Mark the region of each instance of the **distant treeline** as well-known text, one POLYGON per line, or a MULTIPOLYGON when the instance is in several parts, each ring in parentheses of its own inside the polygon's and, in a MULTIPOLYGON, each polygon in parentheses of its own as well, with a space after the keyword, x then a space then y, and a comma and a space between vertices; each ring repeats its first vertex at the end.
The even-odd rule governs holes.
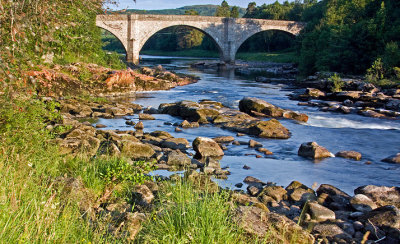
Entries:
MULTIPOLYGON (((185 15, 186 10, 192 10, 196 11, 199 15, 204 16, 215 16, 216 11, 219 6, 220 5, 213 5, 210 4, 206 5, 198 5, 186 6, 179 8, 175 9, 153 10, 146 10, 128 9, 127 8, 126 13, 148 14, 171 15, 185 15)), ((238 7, 239 12, 239 16, 243 16, 246 12, 245 8, 238 7)))

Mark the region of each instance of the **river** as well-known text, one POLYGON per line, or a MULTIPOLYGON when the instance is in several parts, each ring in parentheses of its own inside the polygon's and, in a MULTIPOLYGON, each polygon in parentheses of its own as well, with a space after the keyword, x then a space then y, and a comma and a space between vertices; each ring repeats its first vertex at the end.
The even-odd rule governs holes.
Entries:
MULTIPOLYGON (((297 101, 289 100, 287 95, 291 93, 292 88, 282 84, 272 84, 260 83, 238 76, 231 72, 202 71, 190 68, 190 64, 200 60, 176 58, 171 57, 167 58, 144 56, 142 65, 152 66, 160 64, 164 67, 178 72, 198 76, 200 79, 198 83, 176 88, 169 91, 146 92, 138 93, 133 102, 145 106, 157 107, 161 103, 169 103, 184 100, 198 101, 202 99, 208 99, 220 102, 229 107, 237 109, 240 100, 246 96, 257 97, 285 109, 289 109, 307 114, 310 120, 306 123, 300 123, 290 120, 283 119, 279 121, 292 132, 292 137, 287 140, 280 140, 256 138, 249 136, 237 137, 237 141, 247 141, 253 138, 275 154, 267 157, 255 158, 255 150, 244 145, 239 146, 229 145, 221 162, 221 167, 228 167, 231 174, 226 181, 219 180, 220 184, 233 188, 236 183, 242 182, 246 176, 252 176, 267 182, 274 182, 285 187, 293 180, 297 180, 310 187, 314 184, 331 184, 350 194, 359 186, 372 184, 377 185, 400 186, 400 165, 381 162, 382 159, 400 152, 400 121, 364 117, 356 114, 343 114, 328 112, 321 112, 317 108, 298 106, 297 101), (315 141, 333 153, 344 150, 353 150, 362 153, 362 161, 356 161, 340 158, 330 158, 317 162, 298 156, 297 152, 301 143, 315 141), (243 165, 248 165, 250 170, 243 169, 243 165), (364 163, 371 160, 371 164, 364 163)), ((164 122, 181 122, 182 119, 166 115, 155 115, 156 121, 143 121, 145 127, 144 132, 159 130, 167 131, 175 137, 185 138, 191 142, 198 136, 212 137, 230 135, 236 138, 236 133, 218 128, 212 125, 206 125, 199 128, 185 129, 181 132, 175 132, 175 127, 170 125, 164 125, 164 122)), ((97 122, 107 125, 109 129, 127 130, 132 128, 125 125, 125 118, 109 119, 101 119, 97 122)), ((132 120, 138 122, 138 116, 134 115, 132 120)), ((156 171, 156 173, 166 174, 166 172, 156 171)))

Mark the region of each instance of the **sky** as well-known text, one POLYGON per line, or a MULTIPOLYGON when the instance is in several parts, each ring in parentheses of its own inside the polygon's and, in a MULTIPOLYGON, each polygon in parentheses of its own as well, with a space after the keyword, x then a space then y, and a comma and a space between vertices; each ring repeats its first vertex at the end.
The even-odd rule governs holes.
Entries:
MULTIPOLYGON (((132 0, 118 0, 119 4, 118 7, 112 7, 112 9, 126 9, 124 8, 133 9, 144 9, 148 10, 177 8, 185 6, 194 5, 212 4, 219 5, 221 4, 222 0, 180 0, 182 1, 176 0, 137 0, 136 3, 132 0)), ((227 0, 228 4, 232 6, 234 5, 246 8, 249 2, 256 2, 258 6, 259 6, 265 3, 269 4, 274 2, 277 0, 227 0)), ((285 0, 279 0, 281 3, 285 0)))

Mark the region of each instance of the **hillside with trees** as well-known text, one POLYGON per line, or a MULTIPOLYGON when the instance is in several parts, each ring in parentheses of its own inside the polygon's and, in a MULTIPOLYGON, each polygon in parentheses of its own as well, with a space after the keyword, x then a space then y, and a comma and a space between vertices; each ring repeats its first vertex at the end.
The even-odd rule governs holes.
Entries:
MULTIPOLYGON (((215 16, 216 11, 219 6, 220 5, 214 5, 208 4, 210 5, 194 5, 186 6, 174 9, 153 10, 149 10, 127 9, 126 11, 127 13, 148 14, 169 15, 185 15, 186 10, 193 10, 197 12, 200 16, 215 16)), ((246 9, 244 8, 239 7, 235 7, 236 11, 238 11, 239 15, 237 16, 242 16, 246 13, 246 9)))

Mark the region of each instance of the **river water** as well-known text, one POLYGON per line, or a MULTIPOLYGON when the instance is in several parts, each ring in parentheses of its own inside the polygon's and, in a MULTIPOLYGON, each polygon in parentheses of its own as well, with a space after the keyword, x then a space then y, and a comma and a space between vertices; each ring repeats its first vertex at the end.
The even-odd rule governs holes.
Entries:
MULTIPOLYGON (((146 92, 138 93, 133 102, 145 106, 157 107, 161 103, 170 103, 183 100, 198 101, 202 99, 208 99, 220 102, 229 107, 237 109, 240 100, 246 96, 257 97, 285 109, 289 109, 307 114, 310 120, 306 123, 300 123, 290 120, 283 119, 279 121, 292 132, 292 137, 287 140, 282 140, 255 138, 250 136, 236 137, 236 133, 221 129, 212 125, 206 125, 199 128, 185 129, 181 132, 174 132, 175 126, 164 125, 164 122, 181 122, 182 119, 166 115, 155 115, 156 121, 143 121, 145 127, 144 132, 159 130, 167 131, 175 137, 184 138, 191 142, 198 136, 212 137, 221 136, 233 136, 239 141, 256 140, 275 154, 262 158, 255 158, 255 150, 245 145, 229 145, 221 162, 221 167, 229 167, 231 174, 226 181, 218 181, 222 185, 234 188, 235 184, 243 181, 246 176, 252 176, 260 179, 265 182, 274 182, 285 187, 293 180, 297 180, 310 187, 314 184, 331 184, 350 194, 359 186, 372 184, 377 185, 400 186, 400 165, 381 162, 382 159, 400 152, 400 120, 387 120, 365 117, 353 114, 343 114, 317 111, 318 108, 298 106, 296 101, 289 100, 287 95, 291 93, 291 88, 286 85, 260 83, 235 75, 233 71, 220 73, 216 71, 201 71, 190 68, 190 64, 199 60, 190 59, 151 57, 144 55, 142 65, 152 66, 160 64, 164 67, 180 73, 195 75, 200 78, 198 83, 176 88, 169 91, 146 92), (301 143, 315 141, 333 153, 344 150, 354 150, 362 153, 363 157, 361 161, 356 161, 340 158, 330 158, 317 162, 298 156, 297 152, 301 143), (249 170, 242 169, 244 165, 251 166, 249 170), (373 164, 364 164, 370 160, 373 164)), ((97 122, 107 125, 109 129, 129 130, 133 127, 126 126, 123 118, 109 120, 101 119, 97 122)), ((138 116, 134 115, 132 120, 138 123, 138 116)), ((156 173, 167 174, 166 172, 156 171, 156 173)))

